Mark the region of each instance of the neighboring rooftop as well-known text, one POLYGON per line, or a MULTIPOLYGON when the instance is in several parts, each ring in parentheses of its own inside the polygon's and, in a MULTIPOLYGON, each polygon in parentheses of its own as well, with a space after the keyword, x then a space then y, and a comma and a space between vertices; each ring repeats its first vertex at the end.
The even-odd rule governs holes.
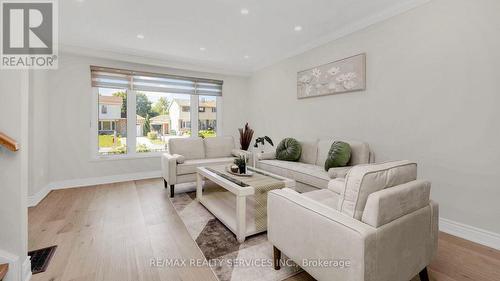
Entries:
POLYGON ((105 96, 99 95, 99 104, 116 105, 122 105, 123 101, 122 97, 118 96, 105 96))

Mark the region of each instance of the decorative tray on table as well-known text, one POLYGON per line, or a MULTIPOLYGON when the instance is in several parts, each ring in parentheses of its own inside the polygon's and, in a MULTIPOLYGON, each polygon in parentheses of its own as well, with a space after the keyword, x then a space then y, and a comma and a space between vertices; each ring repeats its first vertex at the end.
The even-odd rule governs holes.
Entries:
POLYGON ((254 173, 248 169, 247 169, 245 174, 242 174, 238 172, 235 172, 231 171, 231 167, 230 166, 226 166, 226 171, 231 174, 237 176, 245 177, 249 177, 253 176, 254 173))

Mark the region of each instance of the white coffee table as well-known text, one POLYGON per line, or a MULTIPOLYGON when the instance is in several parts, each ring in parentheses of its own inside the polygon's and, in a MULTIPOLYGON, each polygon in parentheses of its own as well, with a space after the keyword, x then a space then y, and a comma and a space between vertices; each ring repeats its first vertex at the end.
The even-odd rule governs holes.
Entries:
MULTIPOLYGON (((255 223, 255 202, 254 198, 255 190, 253 186, 244 186, 240 183, 234 181, 242 180, 244 177, 233 176, 225 177, 208 167, 199 167, 197 170, 197 187, 196 196, 198 201, 203 205, 228 228, 236 235, 237 239, 240 243, 244 242, 246 237, 262 232, 266 231, 268 228, 257 227, 255 223), (207 183, 204 187, 205 178, 214 184, 211 185, 207 183)), ((291 188, 296 186, 294 180, 283 177, 258 169, 251 167, 246 167, 251 171, 260 175, 273 178, 284 182, 284 187, 291 188)))

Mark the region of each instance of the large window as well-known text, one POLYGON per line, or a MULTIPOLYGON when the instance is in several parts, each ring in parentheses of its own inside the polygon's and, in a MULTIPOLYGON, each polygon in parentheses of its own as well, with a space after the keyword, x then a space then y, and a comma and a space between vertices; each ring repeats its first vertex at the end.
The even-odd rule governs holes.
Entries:
POLYGON ((104 156, 123 154, 123 156, 152 154, 166 151, 169 139, 195 136, 212 137, 217 135, 220 120, 217 108, 222 96, 222 81, 157 74, 98 67, 91 67, 92 83, 97 104, 93 115, 98 117, 92 122, 97 141, 97 155, 104 156))

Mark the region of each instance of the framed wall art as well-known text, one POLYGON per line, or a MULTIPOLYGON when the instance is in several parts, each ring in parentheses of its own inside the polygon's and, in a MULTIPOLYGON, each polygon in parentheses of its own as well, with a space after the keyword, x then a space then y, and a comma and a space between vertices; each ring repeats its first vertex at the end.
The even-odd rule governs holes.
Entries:
POLYGON ((297 97, 300 99, 348 92, 361 91, 366 89, 366 54, 360 54, 351 57, 298 72, 297 79, 297 97))

